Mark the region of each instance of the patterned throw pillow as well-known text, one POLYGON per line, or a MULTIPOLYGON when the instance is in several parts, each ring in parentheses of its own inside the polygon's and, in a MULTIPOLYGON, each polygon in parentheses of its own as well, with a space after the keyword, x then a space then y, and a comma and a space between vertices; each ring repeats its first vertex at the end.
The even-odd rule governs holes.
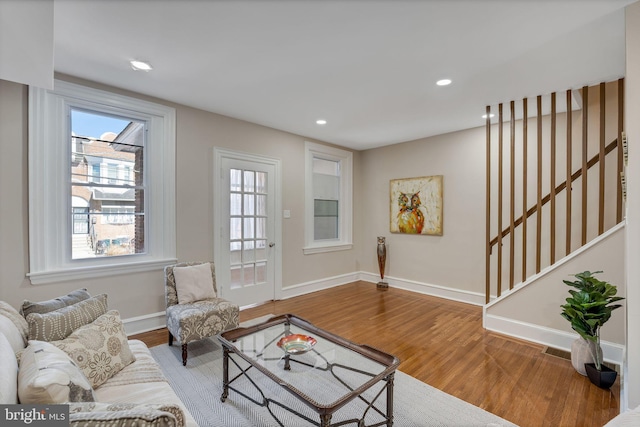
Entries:
POLYGON ((60 309, 90 298, 91 296, 85 287, 71 292, 69 294, 49 300, 38 302, 33 302, 25 299, 21 308, 21 312, 24 317, 32 313, 45 313, 60 309))
POLYGON ((134 426, 139 427, 183 427, 185 424, 183 411, 178 405, 169 403, 161 404, 106 403, 71 403, 70 408, 70 427, 134 426))
POLYGON ((136 359, 130 349, 125 331, 118 310, 112 310, 98 318, 92 323, 79 328, 65 339, 60 341, 55 341, 51 343, 68 354, 71 358, 82 370, 94 388, 98 387, 136 359))
POLYGON ((101 294, 69 306, 47 313, 32 313, 27 315, 26 319, 29 326, 29 340, 52 341, 63 340, 78 328, 92 322, 100 316, 107 312, 108 307, 106 294, 101 294))
POLYGON ((22 404, 34 403, 43 404, 59 404, 67 402, 94 402, 93 390, 86 377, 66 353, 49 343, 41 341, 29 341, 29 345, 23 352, 18 373, 18 396, 22 404))

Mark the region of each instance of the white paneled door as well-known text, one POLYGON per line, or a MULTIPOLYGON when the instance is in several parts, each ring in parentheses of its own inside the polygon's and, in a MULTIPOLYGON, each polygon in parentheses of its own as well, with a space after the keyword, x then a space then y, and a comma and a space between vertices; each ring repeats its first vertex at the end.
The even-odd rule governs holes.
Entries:
POLYGON ((276 181, 276 166, 272 164, 227 156, 221 156, 218 160, 220 180, 216 186, 215 202, 219 207, 215 214, 219 216, 217 223, 216 266, 217 283, 224 298, 244 306, 275 299, 275 281, 277 245, 275 221, 276 181))

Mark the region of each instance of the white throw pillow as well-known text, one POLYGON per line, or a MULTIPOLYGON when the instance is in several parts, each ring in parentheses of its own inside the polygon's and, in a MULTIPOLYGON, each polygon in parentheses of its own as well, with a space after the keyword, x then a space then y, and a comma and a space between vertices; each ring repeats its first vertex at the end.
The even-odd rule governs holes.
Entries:
POLYGON ((8 340, 3 333, 0 333, 0 378, 3 378, 0 382, 0 404, 17 404, 17 388, 18 366, 14 351, 8 340))
POLYGON ((178 302, 181 304, 217 297, 214 289, 210 263, 205 263, 192 266, 180 267, 175 267, 173 270, 175 279, 178 302))
POLYGON ((20 403, 25 404, 33 403, 44 404, 59 404, 70 402, 94 401, 93 389, 82 371, 71 359, 66 353, 48 342, 31 340, 21 356, 18 374, 18 394, 20 403))
POLYGON ((15 354, 25 348, 25 342, 22 335, 19 330, 12 321, 8 318, 0 314, 0 331, 6 338, 10 344, 15 354))

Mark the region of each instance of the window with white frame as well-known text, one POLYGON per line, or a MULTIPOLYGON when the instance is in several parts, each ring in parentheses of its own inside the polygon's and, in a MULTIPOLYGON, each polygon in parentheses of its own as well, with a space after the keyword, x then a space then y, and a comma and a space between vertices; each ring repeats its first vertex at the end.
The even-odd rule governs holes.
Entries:
POLYGON ((70 170, 71 196, 76 205, 80 199, 88 206, 88 227, 84 233, 78 233, 79 226, 74 225, 74 233, 70 256, 73 260, 87 258, 116 256, 145 253, 145 200, 146 184, 144 164, 147 122, 103 113, 96 111, 72 107, 70 111, 70 134, 68 139, 71 143, 72 159, 70 170), (132 169, 136 171, 132 180, 130 172, 132 169))
POLYGON ((305 246, 303 250, 305 254, 351 249, 352 245, 352 152, 309 142, 305 142, 305 246))
POLYGON ((175 110, 169 107, 62 81, 56 80, 53 91, 31 87, 29 96, 30 254, 30 279, 33 284, 56 282, 65 280, 113 275, 118 273, 151 270, 175 261, 175 110))

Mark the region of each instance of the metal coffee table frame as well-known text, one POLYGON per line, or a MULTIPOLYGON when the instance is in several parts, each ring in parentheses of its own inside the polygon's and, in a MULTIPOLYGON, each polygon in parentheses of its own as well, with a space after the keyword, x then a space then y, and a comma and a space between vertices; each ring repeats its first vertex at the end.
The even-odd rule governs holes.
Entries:
MULTIPOLYGON (((395 371, 400 362, 398 358, 371 347, 354 343, 317 327, 305 320, 292 314, 286 314, 274 317, 263 323, 251 327, 234 329, 223 333, 218 336, 223 348, 223 392, 221 398, 222 403, 226 400, 231 390, 258 405, 266 408, 280 426, 284 426, 269 407, 270 404, 276 405, 315 425, 322 427, 335 427, 350 424, 355 424, 360 427, 365 426, 365 418, 369 410, 377 412, 384 420, 366 427, 372 427, 384 425, 391 427, 393 423, 393 391, 395 371), (332 344, 352 351, 364 358, 381 365, 381 372, 373 373, 340 363, 339 359, 332 363, 314 349, 311 350, 326 363, 326 367, 320 370, 330 371, 334 378, 345 387, 343 395, 329 405, 317 403, 313 398, 282 379, 277 372, 264 366, 251 357, 246 350, 239 349, 234 343, 241 339, 282 324, 282 333, 263 345, 264 350, 274 345, 279 338, 290 334, 291 324, 315 338, 321 338, 332 344), (318 414, 320 418, 320 423, 265 395, 248 373, 253 368, 257 369, 318 414), (367 405, 360 419, 350 419, 331 424, 332 417, 335 412, 356 398, 360 399, 367 405), (342 368, 371 378, 353 389, 337 375, 333 368, 342 368), (235 381, 244 376, 258 391, 263 401, 257 400, 230 385, 235 381), (365 399, 362 394, 380 381, 385 381, 384 385, 371 400, 365 399), (377 400, 386 389, 386 412, 375 406, 377 400), (229 379, 229 360, 241 371, 234 377, 229 379), (235 354, 249 364, 244 368, 231 356, 235 354)), ((313 366, 297 359, 295 355, 283 353, 277 360, 283 359, 285 365, 280 369, 289 370, 292 362, 313 368, 313 366)), ((262 353, 256 349, 256 358, 262 357, 262 353)), ((276 360, 275 358, 263 360, 276 360)))

